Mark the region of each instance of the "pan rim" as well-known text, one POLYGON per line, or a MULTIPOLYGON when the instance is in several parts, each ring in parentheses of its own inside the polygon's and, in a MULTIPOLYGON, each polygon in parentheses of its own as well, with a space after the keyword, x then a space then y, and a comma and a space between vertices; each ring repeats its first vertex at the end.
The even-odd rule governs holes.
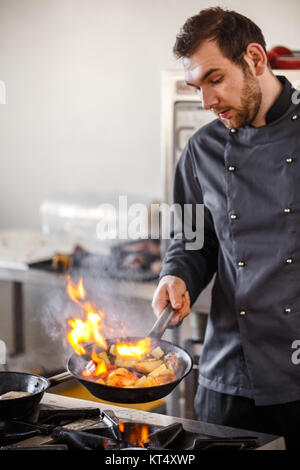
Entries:
MULTIPOLYGON (((27 372, 9 371, 0 371, 0 380, 2 374, 11 374, 25 376, 29 376, 35 378, 40 379, 45 382, 45 386, 46 385, 44 389, 33 393, 30 393, 30 395, 11 399, 14 402, 21 400, 26 400, 31 398, 41 393, 43 393, 51 386, 50 382, 47 378, 40 375, 28 373, 27 372)), ((8 401, 9 400, 4 400, 0 399, 0 404, 8 401)))

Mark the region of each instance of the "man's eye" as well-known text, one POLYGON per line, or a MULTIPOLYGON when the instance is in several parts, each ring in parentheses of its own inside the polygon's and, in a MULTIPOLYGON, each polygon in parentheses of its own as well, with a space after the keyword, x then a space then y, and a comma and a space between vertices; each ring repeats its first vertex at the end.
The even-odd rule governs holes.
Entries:
POLYGON ((223 78, 224 77, 221 77, 215 80, 212 80, 211 83, 213 84, 217 84, 222 82, 223 78))

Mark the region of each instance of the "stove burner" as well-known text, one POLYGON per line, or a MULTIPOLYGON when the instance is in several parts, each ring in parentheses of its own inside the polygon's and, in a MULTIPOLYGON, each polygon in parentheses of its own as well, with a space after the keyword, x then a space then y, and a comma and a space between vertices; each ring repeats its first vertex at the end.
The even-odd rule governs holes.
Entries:
POLYGON ((149 441, 154 443, 155 446, 159 448, 167 448, 177 439, 181 437, 184 433, 183 427, 181 423, 175 423, 168 426, 162 428, 155 431, 149 435, 149 441))
POLYGON ((122 441, 122 432, 121 432, 119 419, 117 418, 112 410, 104 410, 101 415, 103 421, 108 427, 112 433, 114 438, 118 441, 122 441))
POLYGON ((51 409, 45 408, 41 404, 37 413, 35 412, 28 417, 24 418, 24 421, 17 419, 4 420, 0 421, 0 448, 15 443, 22 441, 38 435, 42 436, 51 435, 51 433, 58 425, 61 426, 71 423, 80 419, 93 419, 99 417, 101 411, 97 408, 67 409, 51 409))
POLYGON ((105 410, 100 414, 99 408, 65 409, 58 409, 48 408, 40 405, 38 414, 26 418, 26 421, 12 420, 0 421, 0 450, 16 449, 31 450, 35 449, 42 450, 128 450, 136 449, 141 450, 163 449, 168 450, 237 450, 252 449, 258 446, 257 439, 252 436, 221 438, 193 433, 185 430, 181 423, 174 423, 168 426, 159 426, 128 421, 120 421, 112 410, 105 410), (45 442, 34 448, 30 443, 22 445, 22 441, 35 436, 47 437, 45 442), (74 428, 75 424, 81 419, 95 420, 94 424, 90 422, 85 427, 74 428))

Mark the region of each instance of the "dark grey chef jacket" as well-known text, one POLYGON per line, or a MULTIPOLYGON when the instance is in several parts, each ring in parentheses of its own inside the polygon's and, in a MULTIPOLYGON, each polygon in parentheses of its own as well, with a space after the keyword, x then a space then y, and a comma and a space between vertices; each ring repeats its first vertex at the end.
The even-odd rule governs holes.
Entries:
POLYGON ((293 104, 291 98, 293 90, 286 78, 279 77, 284 86, 281 95, 268 112, 266 125, 256 128, 248 125, 230 132, 218 119, 199 129, 190 139, 177 165, 174 186, 174 203, 204 204, 205 209, 204 245, 199 251, 185 251, 184 240, 173 240, 164 260, 160 278, 170 273, 185 280, 192 304, 216 272, 212 295, 211 308, 200 362, 199 383, 207 388, 219 392, 253 398, 257 405, 270 405, 300 400, 300 366, 292 363, 292 342, 300 338, 300 105, 293 104))

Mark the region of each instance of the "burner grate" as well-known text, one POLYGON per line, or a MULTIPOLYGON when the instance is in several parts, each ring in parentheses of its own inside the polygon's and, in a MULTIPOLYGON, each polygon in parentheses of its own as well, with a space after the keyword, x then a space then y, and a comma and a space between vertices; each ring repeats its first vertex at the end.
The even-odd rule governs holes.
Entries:
POLYGON ((120 421, 112 410, 103 410, 100 416, 99 408, 64 409, 60 408, 55 409, 44 407, 40 404, 39 412, 33 416, 27 417, 26 421, 12 420, 0 421, 0 449, 5 450, 9 449, 68 450, 78 449, 87 450, 160 449, 171 450, 237 450, 252 449, 258 447, 257 438, 250 436, 223 438, 219 438, 186 431, 181 423, 176 422, 168 426, 160 426, 127 420, 120 421), (37 446, 33 446, 31 438, 41 438, 37 446))

